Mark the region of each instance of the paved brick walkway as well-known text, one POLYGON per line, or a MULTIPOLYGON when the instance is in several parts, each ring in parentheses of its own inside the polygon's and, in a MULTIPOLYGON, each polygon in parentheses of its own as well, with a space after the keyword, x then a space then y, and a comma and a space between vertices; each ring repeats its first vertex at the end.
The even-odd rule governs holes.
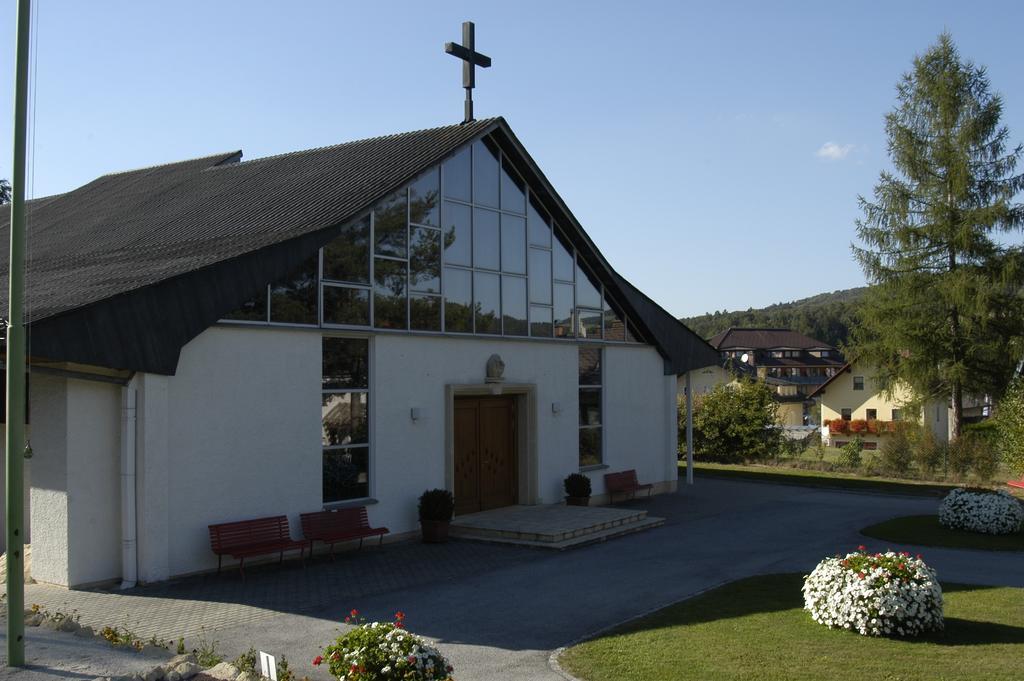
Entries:
POLYGON ((246 568, 246 581, 240 580, 237 571, 226 566, 221 576, 205 575, 124 591, 73 591, 40 584, 26 586, 26 604, 36 603, 51 611, 78 612, 82 624, 98 627, 123 626, 142 638, 156 637, 162 640, 193 639, 225 627, 252 624, 283 613, 300 614, 353 603, 368 596, 435 583, 446 583, 523 562, 538 554, 534 550, 456 540, 442 545, 429 545, 411 541, 337 554, 333 563, 326 557, 317 556, 303 569, 297 560, 246 568))

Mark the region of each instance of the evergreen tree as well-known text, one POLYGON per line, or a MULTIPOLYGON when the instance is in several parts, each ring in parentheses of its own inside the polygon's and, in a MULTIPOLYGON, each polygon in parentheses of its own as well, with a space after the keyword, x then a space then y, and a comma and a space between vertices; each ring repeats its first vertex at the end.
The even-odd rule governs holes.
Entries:
POLYGON ((0 179, 0 205, 5 205, 11 201, 11 186, 8 180, 4 179, 0 179))
POLYGON ((963 394, 1002 394, 1022 351, 1020 340, 1024 318, 1021 293, 1021 248, 1002 244, 997 237, 1019 229, 1024 219, 1024 207, 1013 201, 1024 185, 1024 175, 1014 174, 1023 148, 1007 149, 1009 130, 1000 124, 1002 99, 991 91, 985 69, 962 60, 949 34, 944 32, 934 46, 916 60, 897 86, 897 107, 885 117, 889 154, 896 173, 882 172, 871 202, 860 197, 863 218, 857 221, 857 234, 864 247, 852 248, 871 285, 860 312, 861 324, 854 330, 853 347, 858 356, 878 366, 880 387, 890 391, 899 380, 911 385, 920 398, 952 399, 954 436, 961 434, 963 394))

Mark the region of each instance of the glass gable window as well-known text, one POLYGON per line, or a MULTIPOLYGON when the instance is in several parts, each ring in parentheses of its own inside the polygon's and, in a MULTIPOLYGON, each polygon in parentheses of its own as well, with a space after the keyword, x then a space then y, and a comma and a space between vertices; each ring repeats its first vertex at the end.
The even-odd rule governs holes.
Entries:
POLYGON ((293 274, 270 285, 270 321, 291 324, 317 324, 317 281, 318 257, 313 257, 304 262, 293 274))
POLYGON ((368 339, 324 337, 322 341, 322 435, 323 463, 323 503, 328 503, 369 496, 369 358, 368 339))
POLYGON ((598 347, 579 347, 579 467, 601 464, 603 460, 602 433, 602 350, 598 347))
POLYGON ((291 275, 264 287, 223 320, 230 321, 444 333, 465 333, 589 341, 637 342, 636 330, 619 305, 611 305, 602 283, 582 262, 563 230, 554 223, 540 195, 535 193, 491 137, 475 141, 378 202, 367 214, 337 227, 336 236, 291 275))
POLYGON ((386 199, 374 209, 374 253, 378 255, 405 258, 407 249, 407 217, 408 211, 406 190, 401 190, 386 199))

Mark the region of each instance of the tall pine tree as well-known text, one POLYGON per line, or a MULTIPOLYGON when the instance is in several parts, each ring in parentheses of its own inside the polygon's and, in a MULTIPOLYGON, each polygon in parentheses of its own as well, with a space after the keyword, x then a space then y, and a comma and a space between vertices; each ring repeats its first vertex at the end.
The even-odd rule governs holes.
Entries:
POLYGON ((872 202, 860 197, 863 218, 857 221, 857 234, 863 246, 852 248, 871 286, 867 293, 852 343, 855 355, 878 367, 880 386, 888 391, 901 381, 911 385, 921 399, 952 400, 954 438, 961 433, 964 394, 1001 395, 1023 350, 1021 336, 1024 326, 1024 302, 1021 291, 1024 258, 1020 246, 1009 246, 999 237, 1018 230, 1024 223, 1024 208, 1014 200, 1024 186, 1024 175, 1014 173, 1023 147, 1007 150, 1009 131, 1001 125, 1002 99, 992 92, 985 69, 962 60, 949 34, 944 32, 934 46, 916 60, 897 86, 897 106, 885 117, 889 154, 896 173, 882 172, 872 202))

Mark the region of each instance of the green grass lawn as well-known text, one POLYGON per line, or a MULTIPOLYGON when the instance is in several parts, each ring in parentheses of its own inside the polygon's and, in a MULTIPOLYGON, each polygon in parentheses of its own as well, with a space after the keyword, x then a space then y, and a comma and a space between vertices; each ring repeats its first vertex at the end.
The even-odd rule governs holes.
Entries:
POLYGON ((868 638, 844 630, 831 630, 814 622, 802 608, 802 575, 786 574, 756 577, 735 582, 657 612, 600 637, 567 650, 559 659, 562 666, 585 681, 818 681, 822 679, 854 679, 898 681, 1004 680, 1021 679, 1024 661, 1024 589, 944 585, 946 632, 917 639, 868 638))
MULTIPOLYGON (((856 490, 922 495, 941 497, 959 485, 955 483, 942 483, 866 476, 836 471, 823 471, 782 466, 749 464, 740 465, 707 463, 695 463, 694 468, 695 476, 704 475, 789 484, 856 490)), ((680 463, 680 476, 685 475, 686 465, 680 463)))
POLYGON ((1024 532, 1007 535, 990 535, 946 528, 939 523, 937 515, 917 515, 897 518, 864 528, 859 532, 869 537, 898 543, 955 548, 1007 551, 1024 551, 1024 532))

